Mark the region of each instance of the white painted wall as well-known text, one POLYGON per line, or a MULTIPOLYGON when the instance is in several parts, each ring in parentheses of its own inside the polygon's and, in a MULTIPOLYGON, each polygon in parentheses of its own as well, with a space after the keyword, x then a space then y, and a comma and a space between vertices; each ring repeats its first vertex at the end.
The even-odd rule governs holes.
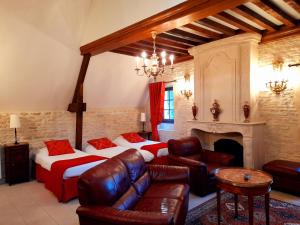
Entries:
MULTIPOLYGON (((183 0, 162 1, 144 0, 30 0, 23 1, 14 0, 1 0, 0 9, 0 43, 1 47, 0 62, 0 112, 25 111, 52 110, 65 110, 71 101, 82 59, 80 55, 79 48, 82 44, 92 41, 177 4, 183 0)), ((141 106, 145 105, 146 91, 148 79, 135 76, 133 58, 111 53, 106 53, 92 58, 88 72, 85 87, 86 100, 89 108, 120 106, 141 106)))
POLYGON ((125 27, 158 13, 162 11, 172 7, 180 3, 184 2, 184 0, 92 0, 92 2, 83 40, 82 39, 82 44, 85 44, 100 38, 118 30, 125 27))
POLYGON ((87 108, 116 107, 144 107, 148 93, 148 78, 145 76, 137 76, 134 70, 135 61, 133 57, 107 52, 91 58, 84 85, 84 100, 87 104, 87 108))
MULTIPOLYGON (((87 72, 84 89, 85 100, 88 108, 112 107, 116 106, 121 107, 144 107, 148 96, 148 84, 149 78, 137 76, 134 70, 135 62, 134 57, 126 56, 113 53, 104 53, 91 58, 90 64, 87 72)), ((88 43, 97 39, 155 14, 166 9, 183 2, 183 0, 156 1, 152 0, 92 0, 90 11, 82 44, 88 43)))
POLYGON ((90 4, 90 0, 28 0, 24 1, 14 0, 1 0, 0 9, 0 43, 1 47, 0 62, 0 112, 19 111, 49 110, 66 109, 68 103, 71 100, 81 61, 79 50, 80 43, 86 18, 90 4))

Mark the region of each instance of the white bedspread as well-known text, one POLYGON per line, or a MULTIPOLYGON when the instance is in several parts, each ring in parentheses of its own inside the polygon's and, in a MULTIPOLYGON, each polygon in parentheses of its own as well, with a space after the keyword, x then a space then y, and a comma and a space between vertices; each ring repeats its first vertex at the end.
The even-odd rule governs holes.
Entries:
MULTIPOLYGON (((36 154, 35 155, 35 162, 45 169, 49 171, 51 170, 51 165, 55 162, 60 160, 64 160, 78 158, 89 155, 91 155, 84 152, 74 149, 75 153, 59 155, 55 156, 50 156, 49 157, 47 148, 43 148, 39 150, 38 150, 36 154)), ((69 168, 64 172, 63 178, 66 179, 72 177, 81 175, 83 173, 89 169, 105 161, 106 160, 99 160, 101 161, 97 161, 69 168)))
MULTIPOLYGON (((140 151, 142 150, 141 147, 148 145, 160 143, 155 141, 146 140, 143 142, 135 143, 131 143, 127 141, 124 137, 120 135, 120 136, 116 138, 113 142, 118 145, 123 146, 129 148, 134 148, 140 151)), ((168 148, 161 148, 157 153, 157 157, 165 156, 168 155, 168 148)))
MULTIPOLYGON (((128 147, 120 146, 119 146, 98 150, 94 147, 93 146, 88 144, 84 151, 90 154, 104 157, 109 158, 111 158, 129 149, 128 147)), ((139 149, 139 151, 142 155, 145 161, 145 162, 149 162, 153 160, 154 156, 152 153, 145 150, 143 150, 139 149)))

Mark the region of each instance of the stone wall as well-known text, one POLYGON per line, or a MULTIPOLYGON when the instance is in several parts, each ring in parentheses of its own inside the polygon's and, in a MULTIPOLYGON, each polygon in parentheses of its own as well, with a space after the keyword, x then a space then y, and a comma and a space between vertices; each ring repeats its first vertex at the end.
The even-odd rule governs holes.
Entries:
MULTIPOLYGON (((262 79, 258 81, 258 108, 260 119, 267 122, 265 133, 265 162, 275 159, 284 159, 296 161, 300 161, 300 68, 288 68, 287 64, 300 62, 300 36, 296 36, 274 42, 259 45, 258 53, 259 51, 258 71, 261 75, 262 79), (280 56, 284 61, 284 68, 282 72, 289 81, 288 86, 288 90, 278 97, 265 88, 265 82, 272 78, 272 74, 267 74, 265 68, 271 67, 273 59, 280 56)), ((171 138, 181 137, 186 135, 185 121, 192 118, 191 109, 193 101, 193 97, 189 100, 184 99, 180 94, 176 93, 175 98, 175 120, 174 129, 166 130, 160 130, 161 140, 166 141, 171 138)), ((175 65, 175 70, 173 74, 165 77, 164 80, 169 80, 176 79, 183 76, 186 70, 193 74, 194 69, 193 60, 175 65)), ((175 87, 178 85, 175 82, 175 87)))
MULTIPOLYGON (((296 36, 278 41, 265 44, 259 46, 259 66, 264 72, 264 68, 270 66, 274 58, 281 57, 285 62, 282 72, 288 80, 288 90, 278 96, 267 90, 262 90, 259 95, 258 105, 261 119, 267 122, 265 137, 265 161, 269 161, 275 159, 285 159, 295 161, 300 161, 300 78, 300 68, 292 67, 290 68, 286 66, 290 63, 300 63, 300 36, 296 36)), ((262 73, 262 77, 267 74, 262 73)))
MULTIPOLYGON (((65 111, 48 111, 46 112, 23 112, 19 113, 21 122, 21 128, 18 129, 18 139, 21 141, 29 142, 31 151, 32 150, 38 149, 44 146, 43 140, 56 139, 69 139, 73 146, 75 143, 75 114, 65 111)), ((113 139, 117 137, 120 133, 140 130, 140 124, 138 118, 141 111, 139 108, 107 108, 103 109, 90 109, 84 113, 83 145, 85 147, 85 143, 88 139, 106 136, 113 139)), ((9 128, 9 119, 10 113, 0 113, 0 145, 4 145, 6 143, 14 142, 14 130, 9 128)))
MULTIPOLYGON (((43 141, 53 139, 69 139, 72 145, 75 146, 75 114, 65 111, 49 111, 45 112, 23 112, 17 113, 20 117, 22 127, 17 130, 18 134, 18 140, 20 141, 29 142, 30 146, 31 154, 37 149, 44 147, 43 141)), ((86 141, 93 138, 104 137, 108 137, 112 139, 116 138, 121 133, 140 130, 139 116, 142 109, 136 108, 106 108, 104 109, 88 109, 88 111, 84 113, 83 147, 86 145, 86 141)), ((9 118, 11 113, 0 113, 0 179, 3 174, 3 144, 14 142, 14 130, 9 128, 9 118), (2 174, 1 171, 1 163, 2 165, 2 174)))

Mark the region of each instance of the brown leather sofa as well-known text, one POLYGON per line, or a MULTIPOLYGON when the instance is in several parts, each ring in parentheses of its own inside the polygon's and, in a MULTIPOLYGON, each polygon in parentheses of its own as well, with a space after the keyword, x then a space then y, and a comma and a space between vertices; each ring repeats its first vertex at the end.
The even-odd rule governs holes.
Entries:
POLYGON ((81 225, 159 225, 184 225, 188 208, 189 190, 188 180, 189 176, 188 168, 180 167, 173 167, 161 165, 146 165, 143 158, 139 152, 133 148, 87 171, 79 177, 78 186, 78 191, 80 206, 77 211, 81 225))
POLYGON ((222 167, 231 166, 234 160, 234 156, 228 154, 206 150, 202 149, 200 141, 195 137, 187 137, 180 139, 176 140, 172 139, 168 141, 168 145, 169 155, 168 157, 170 165, 187 166, 190 170, 190 188, 192 192, 200 196, 204 196, 212 192, 216 191, 216 186, 215 169, 222 167))
POLYGON ((263 166, 263 170, 269 173, 273 176, 273 181, 272 188, 282 191, 287 192, 298 195, 300 196, 300 162, 296 162, 284 160, 275 160, 267 163, 263 166))

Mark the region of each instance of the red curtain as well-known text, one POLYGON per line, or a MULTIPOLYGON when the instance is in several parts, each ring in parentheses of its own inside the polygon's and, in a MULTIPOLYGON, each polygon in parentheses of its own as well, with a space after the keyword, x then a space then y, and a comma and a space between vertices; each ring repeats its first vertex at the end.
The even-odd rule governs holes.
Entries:
POLYGON ((159 138, 157 126, 161 123, 163 119, 164 107, 165 86, 164 82, 156 82, 158 83, 153 83, 149 84, 150 102, 151 123, 152 131, 152 140, 155 141, 159 141, 159 138))

